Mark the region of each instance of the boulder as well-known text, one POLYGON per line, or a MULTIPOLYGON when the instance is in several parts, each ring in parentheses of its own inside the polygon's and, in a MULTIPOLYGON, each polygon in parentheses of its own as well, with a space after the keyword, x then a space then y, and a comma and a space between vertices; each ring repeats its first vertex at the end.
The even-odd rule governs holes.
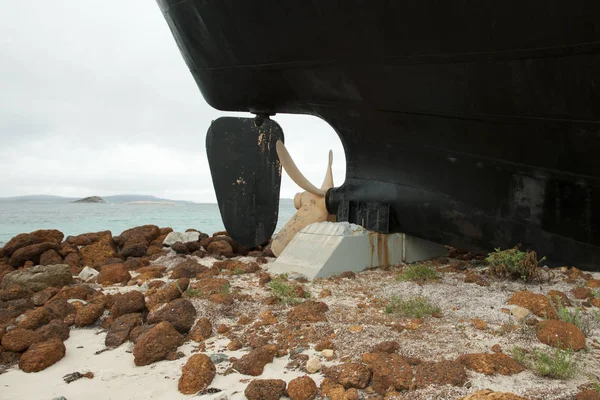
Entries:
POLYGON ((258 376, 262 374, 265 366, 273 361, 275 352, 268 348, 260 348, 252 350, 248 353, 244 355, 239 359, 233 362, 232 367, 241 374, 254 376, 258 376))
POLYGON ((467 375, 464 366, 460 363, 455 361, 445 360, 446 361, 434 362, 426 362, 422 363, 417 367, 417 371, 415 375, 415 384, 416 388, 424 388, 432 384, 441 385, 463 386, 467 380, 467 375))
POLYGON ((516 305, 527 309, 534 314, 543 318, 554 319, 558 318, 553 308, 548 297, 542 294, 538 294, 528 291, 521 291, 513 294, 513 295, 508 302, 509 305, 516 305))
POLYGON ((18 267, 23 266, 26 262, 30 261, 35 264, 39 264, 41 254, 49 250, 57 250, 61 247, 57 243, 49 242, 34 244, 20 248, 13 253, 9 260, 9 264, 14 267, 18 267))
POLYGON ((244 391, 245 396, 249 400, 278 400, 285 395, 286 389, 286 382, 280 379, 256 379, 251 381, 244 391))
POLYGON ((78 285, 67 286, 63 287, 58 293, 49 300, 50 303, 61 300, 78 299, 85 300, 89 300, 96 292, 94 289, 87 285, 83 285, 77 284, 78 285))
POLYGON ((325 314, 329 309, 326 303, 309 300, 296 306, 290 310, 287 318, 289 323, 310 323, 314 322, 327 321, 325 314))
POLYGON ((207 317, 201 317, 196 323, 191 330, 189 336, 191 339, 197 342, 201 342, 204 341, 212 336, 212 325, 207 317))
POLYGON ((179 242, 184 244, 190 242, 196 242, 199 240, 200 236, 199 232, 195 231, 189 232, 170 232, 166 237, 162 243, 165 246, 172 246, 174 243, 179 242))
POLYGON ((215 240, 210 243, 207 248, 207 253, 215 255, 223 256, 228 258, 233 257, 233 250, 231 245, 227 241, 223 240, 215 240))
POLYGON ((116 257, 116 248, 109 230, 107 232, 101 232, 94 242, 85 246, 80 249, 81 262, 82 266, 99 267, 105 264, 110 259, 116 257))
POLYGON ((131 279, 131 275, 125 265, 121 263, 116 264, 103 265, 97 278, 97 283, 101 284, 105 286, 109 285, 113 285, 119 283, 127 283, 131 279))
POLYGON ((346 363, 323 369, 324 376, 341 385, 346 389, 352 388, 365 389, 369 383, 371 376, 371 371, 366 364, 358 363, 346 363))
POLYGON ((499 374, 504 375, 511 375, 519 373, 526 369, 514 359, 506 354, 501 353, 495 354, 476 353, 474 354, 466 354, 458 357, 457 361, 464 365, 468 369, 487 375, 499 374))
POLYGON ((40 342, 44 340, 41 334, 32 330, 20 328, 16 328, 7 332, 2 338, 1 343, 3 348, 9 351, 18 352, 22 352, 28 349, 32 344, 40 342))
POLYGON ((123 315, 133 313, 139 313, 144 311, 146 307, 144 295, 139 291, 133 290, 128 292, 114 295, 112 307, 111 305, 110 309, 110 313, 113 318, 117 318, 123 315))
POLYGON ((181 393, 186 394, 194 394, 207 388, 212 382, 216 374, 216 368, 209 356, 202 354, 193 354, 188 360, 182 369, 182 374, 178 383, 178 388, 181 393))
POLYGON ((43 305, 54 296, 59 292, 59 289, 55 287, 48 287, 43 290, 38 292, 34 294, 31 298, 32 301, 35 306, 41 306, 43 305))
POLYGON ((186 255, 191 253, 186 245, 180 242, 177 242, 171 245, 171 249, 180 255, 186 255))
POLYGON ((63 341, 67 340, 70 335, 69 326, 60 319, 56 319, 51 321, 47 324, 37 329, 36 332, 40 334, 44 341, 51 340, 49 339, 57 338, 63 341))
POLYGON ((115 240, 120 247, 125 247, 127 242, 133 239, 140 238, 144 239, 148 244, 160 236, 161 234, 160 228, 154 225, 144 225, 125 230, 117 237, 115 237, 115 240))
POLYGON ((413 377, 413 370, 406 358, 396 354, 384 353, 365 353, 362 358, 364 362, 371 367, 372 373, 372 386, 374 390, 380 394, 384 395, 390 390, 402 391, 409 390, 413 377))
POLYGON ((26 312, 19 322, 18 326, 21 328, 34 330, 48 323, 52 320, 58 317, 49 307, 40 307, 26 312))
POLYGON ((77 310, 74 305, 65 300, 60 299, 58 300, 51 299, 45 306, 44 308, 48 309, 55 318, 63 319, 72 314, 76 314, 77 310))
POLYGON ((64 234, 57 230, 38 230, 33 232, 20 234, 14 237, 6 243, 3 249, 3 253, 4 257, 10 258, 14 252, 21 248, 46 242, 58 244, 63 240, 64 234))
POLYGON ((196 260, 186 258, 180 263, 176 265, 173 269, 170 277, 171 279, 188 278, 194 278, 200 273, 208 269, 208 268, 200 264, 196 260))
POLYGON ((82 234, 75 236, 68 236, 64 241, 73 246, 85 246, 96 242, 102 239, 107 236, 110 236, 112 240, 112 235, 111 231, 107 230, 108 231, 103 231, 87 233, 82 234))
POLYGON ((292 379, 289 383, 287 389, 288 394, 291 400, 311 400, 315 399, 318 393, 318 388, 313 379, 308 376, 302 376, 292 379))
POLYGON ((139 337, 134 347, 133 353, 135 365, 139 366, 148 365, 154 362, 162 360, 170 353, 176 350, 184 342, 184 337, 168 322, 165 321, 158 324, 139 337))
POLYGON ((165 285, 159 289, 156 293, 147 298, 146 301, 147 308, 151 311, 155 308, 161 304, 166 303, 181 297, 181 296, 188 288, 189 283, 189 279, 185 278, 181 278, 176 281, 165 285))
POLYGON ((536 335, 539 341, 553 347, 559 348, 565 350, 572 350, 576 351, 586 349, 586 340, 584 335, 578 327, 571 323, 555 320, 547 320, 539 323, 536 329, 536 335))
POLYGON ((11 286, 16 285, 34 292, 38 292, 50 287, 62 288, 64 286, 73 283, 73 278, 70 271, 70 267, 65 264, 58 264, 60 265, 41 266, 15 271, 10 273, 5 276, 2 282, 3 290, 11 286))
POLYGON ((62 341, 55 338, 50 340, 33 344, 29 348, 21 357, 19 361, 19 366, 21 370, 28 373, 41 371, 54 364, 64 357, 66 349, 62 341))
POLYGON ((132 329, 143 324, 142 314, 136 313, 132 313, 120 316, 114 320, 107 333, 105 340, 105 345, 108 347, 117 347, 124 343, 128 339, 132 329))
POLYGON ((193 326, 197 313, 195 308, 189 300, 185 299, 175 299, 167 304, 150 312, 147 318, 147 323, 156 323, 164 321, 168 321, 176 329, 181 333, 187 333, 193 326))
POLYGON ((63 261, 62 257, 58 254, 56 250, 52 249, 50 249, 41 254, 40 257, 39 264, 42 265, 52 265, 61 264, 63 261))
POLYGON ((122 259, 126 259, 129 257, 142 257, 146 255, 149 246, 149 242, 145 238, 141 236, 133 236, 125 242, 122 249, 119 253, 119 255, 122 259))
POLYGON ((88 326, 93 324, 103 315, 104 309, 104 303, 88 303, 88 304, 76 311, 75 324, 81 327, 88 326))

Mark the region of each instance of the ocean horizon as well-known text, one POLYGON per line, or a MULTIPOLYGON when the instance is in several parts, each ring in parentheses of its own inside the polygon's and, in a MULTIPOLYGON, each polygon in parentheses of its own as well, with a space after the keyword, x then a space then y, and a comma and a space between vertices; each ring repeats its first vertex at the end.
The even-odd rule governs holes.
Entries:
MULTIPOLYGON (((11 238, 21 233, 26 233, 41 229, 57 229, 64 233, 65 237, 84 233, 110 230, 114 236, 127 229, 137 226, 151 224, 161 227, 169 227, 176 231, 184 231, 191 228, 210 234, 224 229, 217 203, 42 203, 0 202, 0 247, 4 246, 11 238)), ((276 232, 289 220, 296 211, 292 202, 282 201, 279 208, 278 222, 276 232)))

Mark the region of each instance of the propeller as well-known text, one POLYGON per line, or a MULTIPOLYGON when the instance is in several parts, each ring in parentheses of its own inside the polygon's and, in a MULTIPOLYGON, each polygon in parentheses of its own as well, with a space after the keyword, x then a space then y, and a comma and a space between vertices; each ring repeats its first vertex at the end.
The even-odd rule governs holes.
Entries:
POLYGON ((276 151, 282 166, 286 172, 290 177, 304 192, 296 194, 294 198, 294 206, 298 210, 280 231, 272 242, 271 249, 276 256, 280 255, 296 233, 306 226, 316 222, 330 221, 335 222, 335 215, 329 214, 325 202, 325 195, 328 189, 332 188, 334 184, 332 170, 333 155, 331 149, 329 152, 327 171, 323 182, 320 188, 315 187, 299 170, 293 160, 282 141, 278 140, 276 143, 276 151))

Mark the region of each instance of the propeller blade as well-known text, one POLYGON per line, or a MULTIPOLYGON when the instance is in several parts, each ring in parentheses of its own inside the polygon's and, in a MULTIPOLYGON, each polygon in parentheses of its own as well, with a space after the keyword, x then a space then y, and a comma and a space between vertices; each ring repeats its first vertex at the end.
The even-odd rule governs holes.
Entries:
POLYGON ((282 141, 278 140, 276 144, 276 150, 282 165, 286 172, 295 183, 303 189, 311 194, 323 197, 326 193, 326 190, 321 189, 317 188, 305 178, 303 174, 299 170, 290 155, 282 141))

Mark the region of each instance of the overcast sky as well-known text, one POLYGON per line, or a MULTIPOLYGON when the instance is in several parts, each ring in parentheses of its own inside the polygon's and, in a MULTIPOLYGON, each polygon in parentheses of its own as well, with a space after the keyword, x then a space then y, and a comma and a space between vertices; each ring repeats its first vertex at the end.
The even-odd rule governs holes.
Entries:
MULTIPOLYGON (((157 4, 152 0, 15 0, 3 2, 0 14, 0 197, 36 194, 79 196, 126 194, 148 194, 174 199, 214 203, 215 197, 205 151, 205 135, 211 121, 221 116, 237 114, 216 111, 206 104, 184 62, 157 4)), ((345 161, 340 140, 330 126, 316 117, 279 115, 274 118, 282 127, 286 136, 286 145, 300 169, 315 185, 320 186, 325 172, 328 148, 334 151, 334 179, 337 186, 344 181, 345 161)), ((292 197, 299 189, 284 173, 281 197, 292 197)))

